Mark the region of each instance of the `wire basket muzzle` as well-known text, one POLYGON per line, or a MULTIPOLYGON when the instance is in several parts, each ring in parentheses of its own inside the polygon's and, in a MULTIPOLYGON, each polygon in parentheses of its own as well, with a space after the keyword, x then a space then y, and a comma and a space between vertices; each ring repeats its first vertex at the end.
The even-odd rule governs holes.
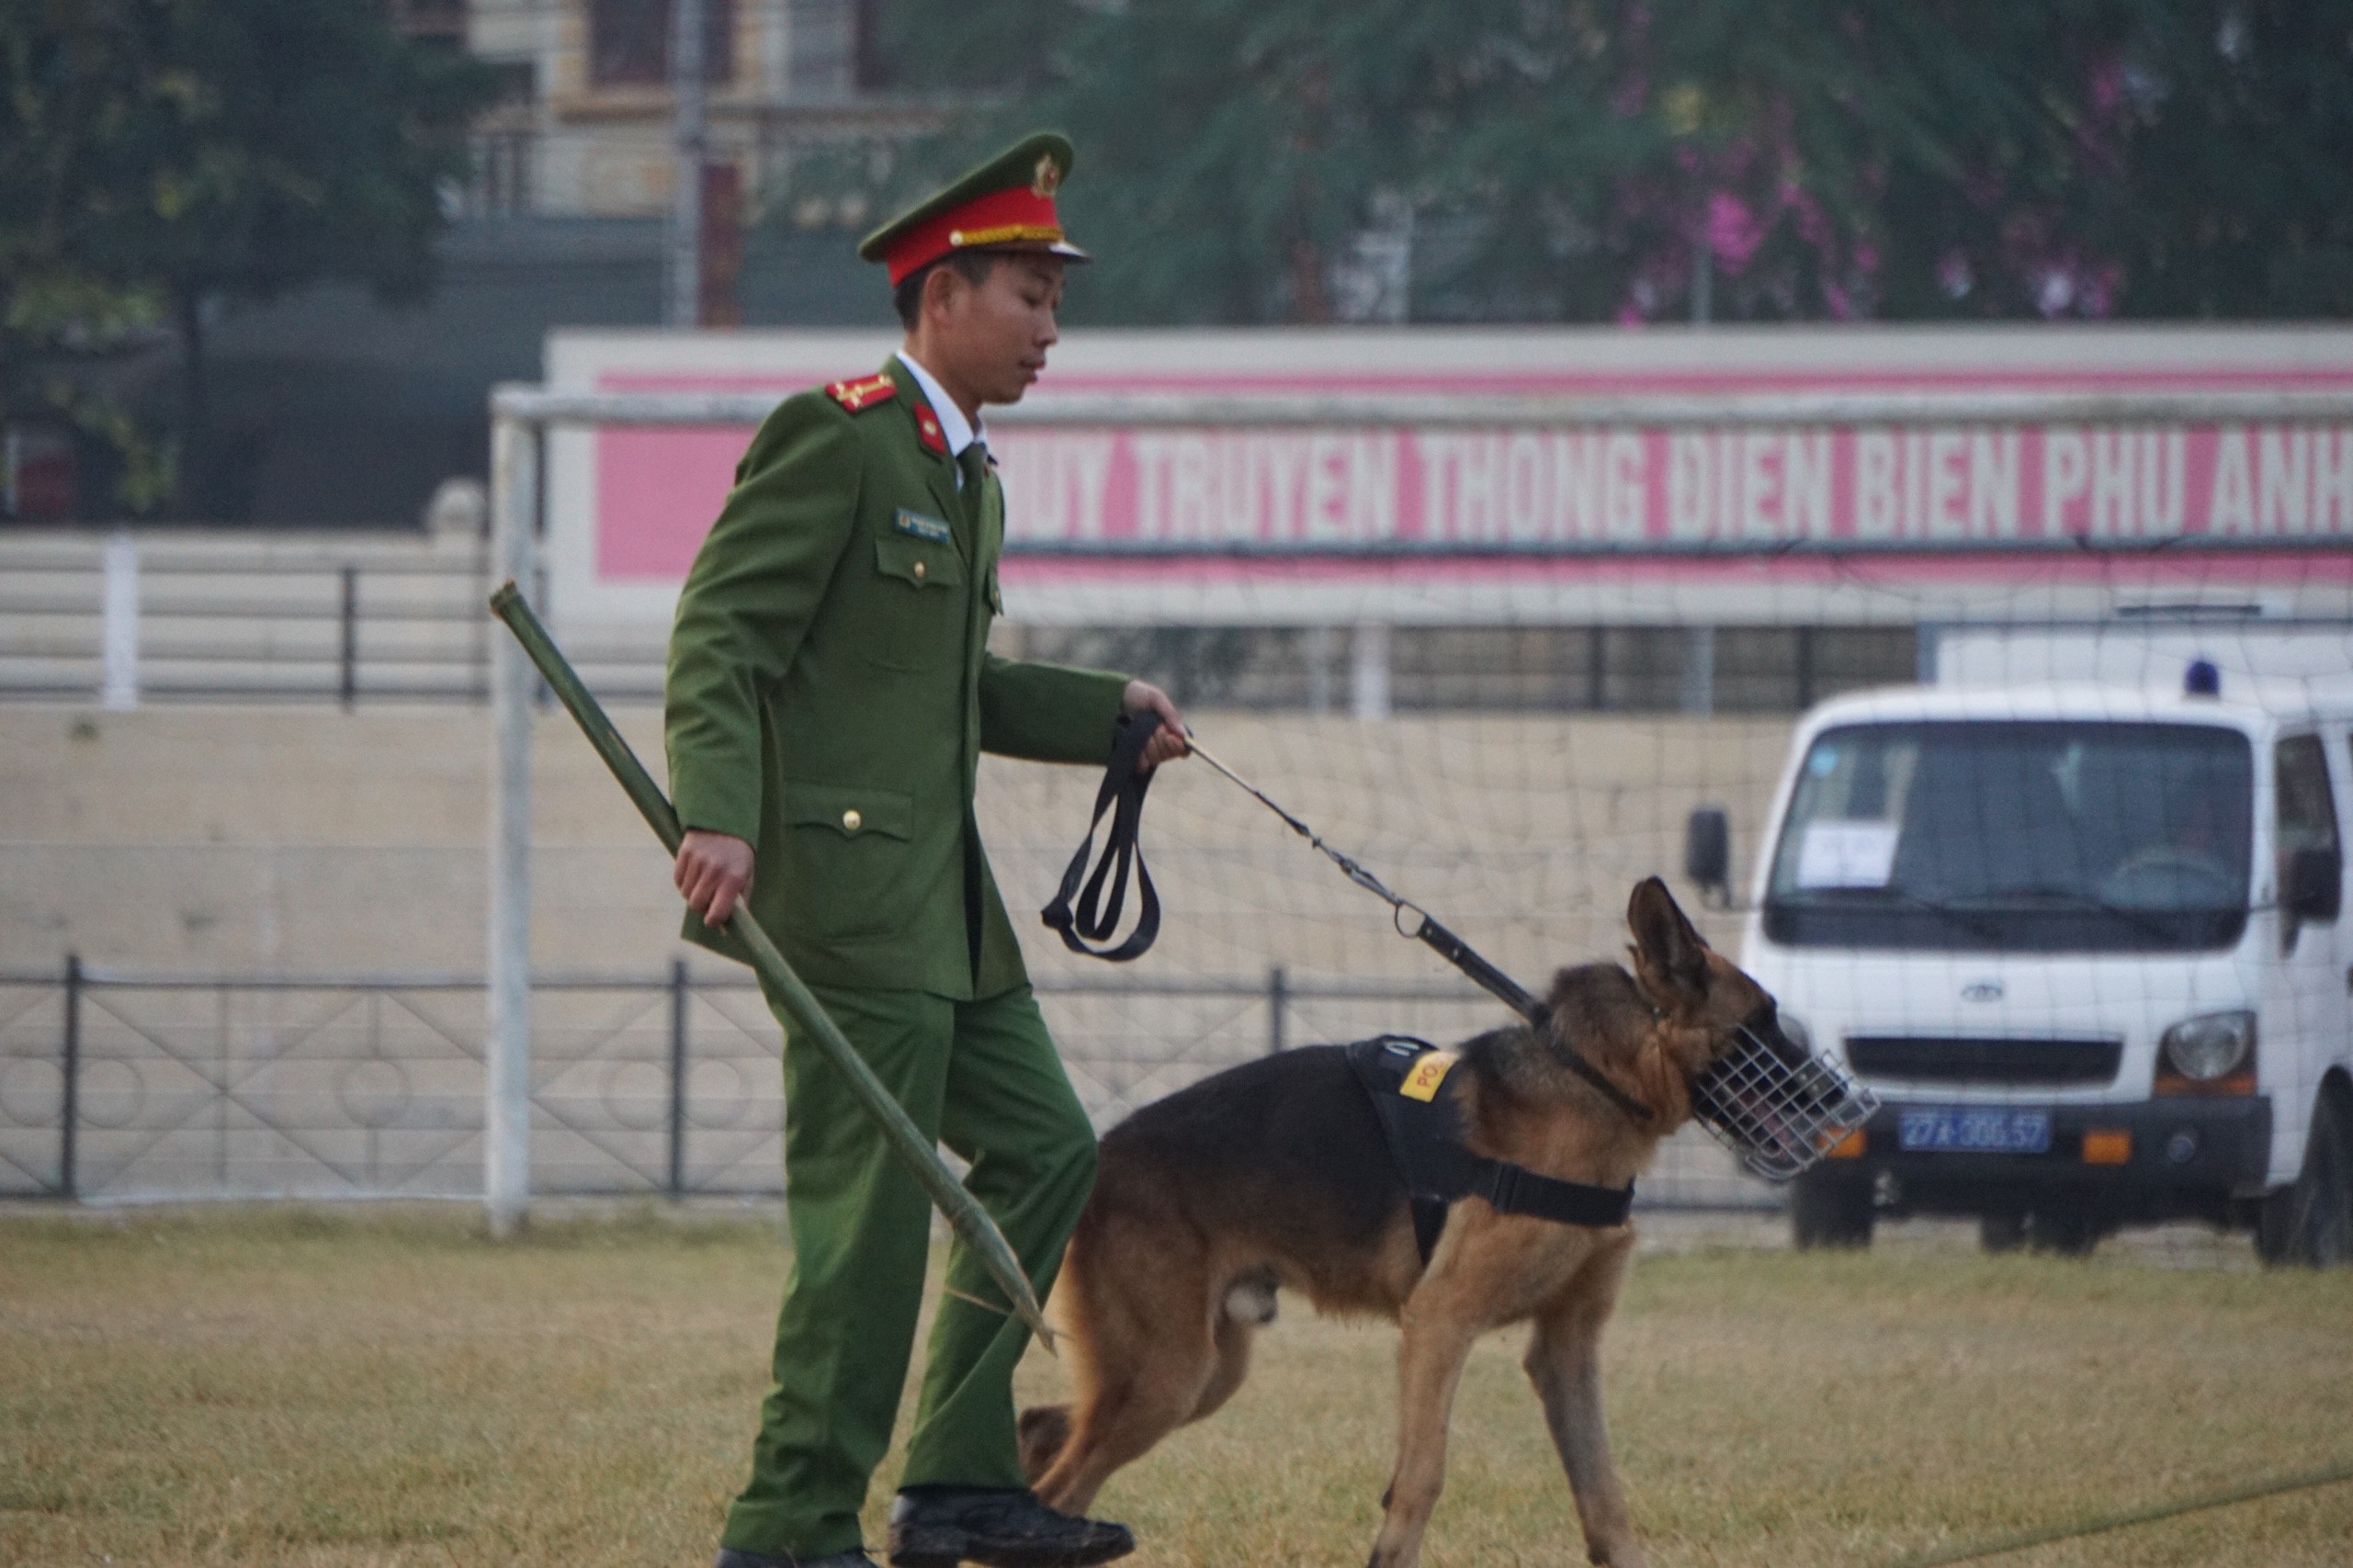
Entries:
POLYGON ((1793 1064, 1752 1031, 1744 1027, 1733 1050, 1718 1059, 1691 1086, 1694 1117, 1753 1174, 1774 1182, 1790 1179, 1815 1164, 1879 1108, 1878 1097, 1834 1063, 1812 1054, 1793 1064))

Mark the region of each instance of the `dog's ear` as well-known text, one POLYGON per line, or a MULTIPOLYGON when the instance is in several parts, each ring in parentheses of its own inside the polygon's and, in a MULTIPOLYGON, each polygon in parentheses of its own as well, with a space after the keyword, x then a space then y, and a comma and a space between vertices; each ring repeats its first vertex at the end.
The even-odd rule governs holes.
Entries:
POLYGON ((1695 1004, 1706 996, 1709 981, 1706 942, 1681 910, 1662 880, 1654 875, 1636 885, 1629 900, 1628 923, 1634 936, 1638 977, 1660 1003, 1679 999, 1695 1004))

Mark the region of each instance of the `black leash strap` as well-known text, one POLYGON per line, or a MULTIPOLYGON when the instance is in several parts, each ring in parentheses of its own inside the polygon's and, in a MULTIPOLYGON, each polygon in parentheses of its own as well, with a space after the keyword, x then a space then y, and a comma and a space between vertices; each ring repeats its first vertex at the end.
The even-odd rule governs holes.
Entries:
MULTIPOLYGON (((1541 1032, 1549 1022, 1548 1010, 1519 984, 1417 906, 1398 900, 1399 931, 1405 931, 1401 918, 1405 909, 1411 909, 1420 923, 1409 934, 1433 949, 1475 982, 1506 1003, 1541 1032)), ((1561 1055, 1565 1064, 1638 1126, 1646 1125, 1652 1119, 1649 1109, 1621 1088, 1573 1049, 1561 1055)))
POLYGON ((1140 847, 1140 814, 1153 773, 1138 769, 1142 751, 1162 722, 1157 713, 1124 714, 1117 722, 1113 753, 1099 791, 1086 838, 1069 864, 1054 898, 1041 913, 1045 924, 1058 932, 1069 950, 1111 962, 1131 962, 1151 947, 1160 924, 1160 905, 1140 847), (1100 947, 1113 936, 1124 911, 1131 863, 1140 898, 1137 922, 1128 937, 1116 947, 1100 947), (1102 858, 1090 877, 1087 870, 1093 856, 1095 834, 1108 809, 1113 817, 1102 858))
MULTIPOLYGON (((1424 943, 1541 1031, 1549 1021, 1547 1010, 1532 994, 1417 905, 1389 890, 1379 878, 1350 856, 1329 845, 1306 823, 1218 760, 1194 739, 1190 742, 1193 753, 1262 804, 1339 867, 1351 881, 1390 904, 1398 933, 1424 943), (1408 912, 1415 923, 1407 925, 1408 912)), ((1651 1111, 1573 1050, 1564 1052, 1564 1063, 1638 1126, 1651 1122, 1651 1111)))
POLYGON ((1410 908, 1420 922, 1410 934, 1434 950, 1465 974, 1532 1023, 1542 1026, 1547 1020, 1546 1010, 1534 997, 1456 935, 1415 906, 1399 899, 1398 913, 1410 908))

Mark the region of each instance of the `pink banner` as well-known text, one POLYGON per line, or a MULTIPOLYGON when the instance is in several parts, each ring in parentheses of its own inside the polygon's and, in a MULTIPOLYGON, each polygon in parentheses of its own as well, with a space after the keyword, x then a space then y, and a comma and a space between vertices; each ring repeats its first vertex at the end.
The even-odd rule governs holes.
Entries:
MULTIPOLYGON (((2353 426, 2279 424, 2140 427, 1983 424, 1690 429, 1084 429, 1006 423, 991 434, 1008 493, 1009 539, 1019 544, 1325 551, 1384 546, 1417 551, 1771 546, 1807 543, 1968 547, 2055 541, 2313 542, 2353 539, 2353 426)), ((2279 389, 2353 386, 2353 373, 2331 365, 2149 367, 2146 350, 2131 368, 1850 365, 1805 371, 1369 374, 1361 364, 1238 374, 1168 369, 1050 375, 1040 389, 1054 392, 1588 394, 2279 389)), ((726 498, 749 429, 607 429, 594 437, 594 577, 605 582, 675 583, 726 498)), ((744 373, 605 371, 595 383, 609 389, 792 390, 744 373)), ((1876 340, 1854 338, 1856 361, 1898 357, 1876 340)))
POLYGON ((1027 541, 1328 547, 1407 543, 1435 547, 1685 546, 1807 540, 1950 545, 2084 537, 2107 540, 2353 536, 2353 427, 2114 429, 1916 426, 1685 431, 1007 432, 999 438, 1010 495, 1021 498, 1009 532, 1027 541))

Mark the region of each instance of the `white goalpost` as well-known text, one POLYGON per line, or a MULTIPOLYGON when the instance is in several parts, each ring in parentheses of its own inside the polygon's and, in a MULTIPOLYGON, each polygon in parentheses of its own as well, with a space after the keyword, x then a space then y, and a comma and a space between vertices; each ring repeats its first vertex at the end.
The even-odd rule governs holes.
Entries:
MULTIPOLYGON (((1210 647, 1222 662, 1197 705, 1221 714, 1262 783, 1288 784, 1366 843, 1398 855, 1420 899, 1456 926, 1481 924, 1508 964, 1610 952, 1608 890, 1680 838, 1680 807, 1736 793, 1735 830, 1755 838, 1796 706, 1859 681, 1934 677, 1937 641, 1954 628, 2257 622, 2353 627, 2353 583, 2340 563, 2353 535, 2353 389, 1809 390, 1572 396, 1467 392, 1067 392, 989 413, 1008 479, 1008 621, 1034 655, 1210 647), (1831 656, 1881 631, 1867 668, 1831 656), (1756 695, 1771 660, 1782 696, 1756 695)), ((1158 858, 1208 933, 1166 944, 1166 968, 1211 994, 1263 962, 1279 999, 1306 975, 1360 981, 1365 1005, 1334 995, 1315 1020, 1356 1020, 1397 977, 1355 927, 1378 924, 1308 862, 1284 863, 1220 807, 1171 802, 1163 831, 1199 851, 1200 872, 1158 858)), ((503 637, 493 660, 484 1196, 494 1228, 512 1228, 530 1199, 530 747, 537 676, 503 637)), ((542 512, 566 502, 549 469, 548 435, 755 426, 777 400, 769 391, 583 390, 507 385, 492 395, 492 570, 522 585, 557 631, 596 622, 595 606, 549 598, 542 512)), ((1010 897, 1082 818, 1055 782, 1020 784, 990 841, 1010 897)), ((1121 1105, 1177 1086, 1179 1073, 1120 1072, 1102 1100, 1121 1105)), ((1072 978, 1082 1022, 1125 976, 1072 978)), ((1233 1029, 1233 1010, 1203 1000, 1186 1028, 1233 1029)), ((1465 1014, 1432 1003, 1431 1028, 1465 1014)))

